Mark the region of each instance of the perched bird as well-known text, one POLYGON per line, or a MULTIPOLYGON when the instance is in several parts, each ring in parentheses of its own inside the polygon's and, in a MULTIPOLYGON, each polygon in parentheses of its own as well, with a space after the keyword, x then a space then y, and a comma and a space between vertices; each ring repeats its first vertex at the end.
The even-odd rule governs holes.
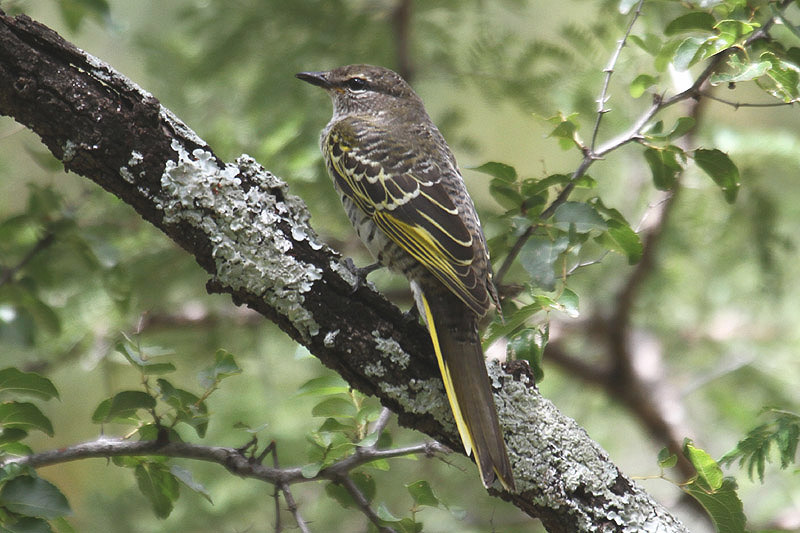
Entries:
POLYGON ((321 134, 321 149, 330 175, 356 233, 379 263, 408 277, 419 311, 426 321, 457 427, 467 454, 474 453, 484 486, 490 487, 498 477, 505 489, 514 490, 512 471, 497 416, 478 331, 478 322, 491 308, 499 305, 485 240, 473 202, 467 192, 455 158, 415 92, 397 73, 385 68, 368 65, 350 65, 323 72, 301 72, 296 77, 326 90, 333 100, 333 116, 321 134))

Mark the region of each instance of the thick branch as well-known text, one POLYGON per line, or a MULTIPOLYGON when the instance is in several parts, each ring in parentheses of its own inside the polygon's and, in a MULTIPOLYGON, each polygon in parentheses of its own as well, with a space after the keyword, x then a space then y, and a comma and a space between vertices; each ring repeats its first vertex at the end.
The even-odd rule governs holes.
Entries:
MULTIPOLYGON (((0 12, 0 113, 9 115, 35 132, 68 170, 89 178, 131 205, 137 212, 189 252, 210 275, 209 290, 231 294, 236 304, 245 304, 272 320, 360 391, 378 396, 383 404, 398 413, 400 423, 424 432, 455 449, 461 449, 425 330, 418 324, 405 320, 399 310, 367 286, 352 292, 356 282, 337 254, 317 240, 302 200, 290 195, 286 184, 245 155, 230 163, 222 163, 199 137, 144 91, 105 64, 71 45, 51 30, 23 16, 9 18, 0 12)), ((490 489, 542 521, 550 531, 594 531, 598 528, 615 529, 622 522, 631 528, 660 525, 662 531, 685 531, 679 522, 620 472, 584 431, 537 393, 527 367, 516 363, 510 375, 494 364, 489 368, 519 492, 514 494, 490 489)), ((217 449, 227 467, 253 469, 286 484, 288 474, 239 462, 224 449, 217 449)), ((157 453, 179 446, 191 452, 191 445, 168 444, 157 453)))

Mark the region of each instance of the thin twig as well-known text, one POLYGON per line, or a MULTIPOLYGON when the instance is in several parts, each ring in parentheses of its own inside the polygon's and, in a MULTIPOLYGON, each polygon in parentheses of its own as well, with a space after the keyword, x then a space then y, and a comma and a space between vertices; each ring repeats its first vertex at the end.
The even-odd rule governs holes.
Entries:
MULTIPOLYGON (((389 421, 392 414, 391 410, 385 407, 384 407, 381 412, 373 427, 371 432, 380 435, 385 429, 389 421)), ((373 445, 369 447, 375 449, 377 448, 378 440, 377 439, 373 445)))
POLYGON ((756 108, 764 108, 773 107, 792 106, 800 101, 800 99, 793 99, 787 102, 769 102, 759 103, 735 102, 716 96, 707 91, 700 91, 700 95, 720 103, 733 107, 735 110, 743 107, 756 108))
POLYGON ((299 508, 296 503, 291 492, 289 483, 280 483, 280 489, 283 493, 289 510, 294 517, 299 529, 303 533, 311 533, 306 522, 302 517, 299 511, 299 508))
MULTIPOLYGON (((547 208, 539 216, 539 220, 545 220, 554 214, 557 208, 565 202, 575 187, 576 180, 584 175, 591 165, 609 153, 625 145, 642 139, 642 130, 660 111, 677 103, 691 98, 698 99, 703 96, 700 88, 734 51, 761 39, 768 38, 768 32, 778 17, 770 17, 764 25, 747 38, 742 45, 731 46, 717 53, 689 88, 668 98, 658 94, 654 95, 652 105, 641 115, 636 120, 628 130, 605 142, 599 148, 594 147, 602 115, 606 112, 603 103, 606 98, 606 86, 611 74, 608 67, 604 70, 606 74, 600 100, 601 104, 592 137, 592 144, 583 150, 584 156, 576 170, 572 173, 570 181, 547 208)), ((532 227, 519 236, 498 270, 495 283, 500 283, 526 242, 534 232, 532 227)), ((612 56, 612 60, 619 54, 631 30, 632 24, 628 27, 625 38, 621 39, 619 45, 612 56)), ((783 0, 778 9, 783 11, 793 0, 783 0)), ((632 18, 633 23, 640 14, 641 0, 632 18)))
POLYGON ((338 483, 347 490, 360 509, 378 529, 382 533, 396 533, 396 531, 392 528, 385 526, 382 521, 371 507, 369 502, 359 488, 355 484, 349 476, 343 476, 342 478, 336 481, 338 483))
POLYGON ((605 76, 600 95, 597 101, 598 105, 597 116, 593 130, 590 148, 591 152, 595 149, 597 137, 603 116, 611 110, 605 107, 608 97, 608 89, 610 84, 610 80, 622 50, 624 47, 635 23, 641 14, 642 7, 644 0, 639 1, 623 36, 619 41, 611 57, 607 66, 604 70, 605 76))

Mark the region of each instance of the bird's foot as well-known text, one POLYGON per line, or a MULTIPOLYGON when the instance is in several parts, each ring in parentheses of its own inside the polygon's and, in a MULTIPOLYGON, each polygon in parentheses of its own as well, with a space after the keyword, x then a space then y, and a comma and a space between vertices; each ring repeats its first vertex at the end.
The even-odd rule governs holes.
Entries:
POLYGON ((346 266, 354 275, 356 279, 352 291, 353 294, 361 287, 366 285, 368 275, 372 272, 384 266, 377 262, 361 268, 355 266, 352 258, 348 257, 344 261, 346 266))

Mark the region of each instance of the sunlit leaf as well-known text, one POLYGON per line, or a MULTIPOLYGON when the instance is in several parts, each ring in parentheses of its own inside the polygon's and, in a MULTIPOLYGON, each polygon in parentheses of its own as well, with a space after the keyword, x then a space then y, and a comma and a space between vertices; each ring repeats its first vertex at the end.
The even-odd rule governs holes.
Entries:
POLYGON ((516 181, 517 177, 517 172, 515 168, 506 164, 498 162, 488 162, 476 167, 466 167, 475 171, 490 175, 507 183, 512 183, 516 181))
POLYGON ((48 379, 38 374, 30 372, 23 372, 15 368, 11 367, 0 371, 0 393, 7 393, 25 395, 44 400, 48 400, 54 398, 59 398, 58 392, 52 382, 48 379))
POLYGON ((0 403, 0 426, 8 428, 12 428, 21 429, 26 431, 33 430, 38 430, 43 432, 52 437, 54 433, 51 421, 42 412, 37 406, 31 403, 23 402, 13 402, 8 402, 0 403))

